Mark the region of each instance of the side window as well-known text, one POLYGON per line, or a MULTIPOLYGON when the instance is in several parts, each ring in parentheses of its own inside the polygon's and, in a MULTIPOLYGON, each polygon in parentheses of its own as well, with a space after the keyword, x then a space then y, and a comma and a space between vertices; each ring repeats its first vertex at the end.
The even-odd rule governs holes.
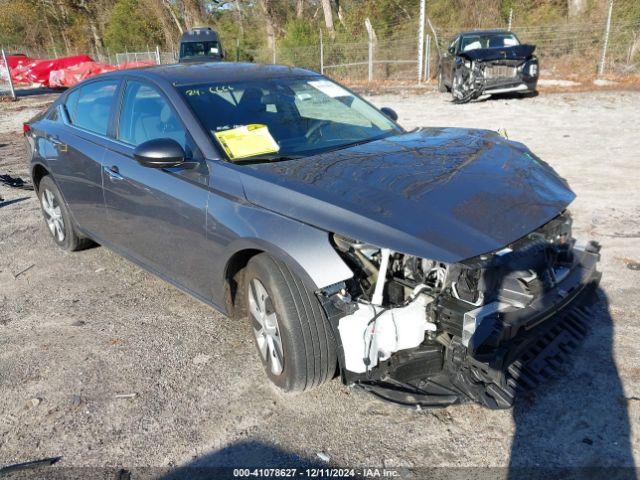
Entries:
POLYGON ((115 94, 118 84, 118 80, 108 80, 104 81, 93 82, 70 93, 65 103, 65 106, 71 123, 76 126, 101 135, 106 135, 108 130, 109 118, 115 94))
POLYGON ((486 36, 484 40, 481 36, 467 36, 461 39, 461 48, 460 50, 464 52, 476 49, 487 48, 486 41, 486 36), (483 40, 485 44, 483 46, 483 40))
POLYGON ((46 119, 53 122, 57 122, 59 118, 58 111, 59 105, 55 105, 50 108, 50 109, 46 116, 46 119))
POLYGON ((459 37, 456 37, 451 43, 448 49, 451 54, 455 54, 456 52, 459 37))
POLYGON ((74 124, 76 116, 76 109, 80 90, 76 89, 68 94, 64 104, 64 108, 70 123, 74 124))
POLYGON ((169 138, 178 142, 189 153, 187 133, 168 102, 154 87, 135 81, 128 81, 126 89, 119 121, 118 140, 136 147, 145 141, 162 138, 169 138))

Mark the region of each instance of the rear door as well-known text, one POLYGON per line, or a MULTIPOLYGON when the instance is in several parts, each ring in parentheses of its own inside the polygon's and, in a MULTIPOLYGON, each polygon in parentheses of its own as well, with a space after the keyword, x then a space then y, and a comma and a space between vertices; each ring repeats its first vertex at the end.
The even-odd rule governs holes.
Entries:
POLYGON ((205 269, 207 261, 201 257, 206 243, 205 231, 208 175, 206 164, 195 144, 170 102, 156 85, 140 80, 127 80, 114 133, 103 160, 104 193, 108 222, 108 239, 118 248, 147 267, 199 295, 204 296, 212 273, 205 269), (199 167, 186 169, 180 168, 160 169, 143 166, 133 158, 134 148, 144 142, 159 138, 171 138, 182 145, 188 157, 197 162, 199 167))
POLYGON ((105 150, 104 146, 120 81, 116 78, 89 83, 69 93, 61 107, 62 122, 55 122, 47 132, 47 140, 55 150, 55 154, 48 157, 48 164, 67 204, 79 227, 97 238, 104 234, 105 209, 103 199, 101 171, 101 163, 105 150))

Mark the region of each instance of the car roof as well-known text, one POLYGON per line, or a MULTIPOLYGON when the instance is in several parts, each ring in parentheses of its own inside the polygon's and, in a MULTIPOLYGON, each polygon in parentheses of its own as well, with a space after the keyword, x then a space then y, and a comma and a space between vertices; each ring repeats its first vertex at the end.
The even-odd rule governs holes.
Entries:
POLYGON ((100 75, 102 78, 123 76, 130 74, 151 79, 166 81, 175 85, 183 85, 198 84, 210 82, 222 82, 256 80, 287 77, 318 76, 318 73, 309 70, 281 65, 232 62, 194 62, 196 63, 163 65, 123 70, 100 75))
POLYGON ((209 27, 197 27, 183 33, 181 37, 181 43, 187 42, 210 41, 218 41, 218 37, 217 32, 209 27))
POLYGON ((476 35, 484 35, 507 34, 512 34, 514 33, 510 31, 505 29, 490 29, 486 30, 476 30, 461 32, 460 31, 459 36, 476 35))

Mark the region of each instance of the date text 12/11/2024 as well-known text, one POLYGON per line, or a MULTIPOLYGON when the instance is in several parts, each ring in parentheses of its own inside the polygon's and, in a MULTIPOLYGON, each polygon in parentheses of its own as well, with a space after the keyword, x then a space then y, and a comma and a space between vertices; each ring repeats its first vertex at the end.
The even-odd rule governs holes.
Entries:
POLYGON ((400 472, 395 469, 379 468, 360 468, 356 469, 350 468, 307 468, 303 469, 293 468, 255 468, 253 469, 233 469, 233 476, 237 478, 247 477, 248 478, 396 478, 400 476, 400 472))

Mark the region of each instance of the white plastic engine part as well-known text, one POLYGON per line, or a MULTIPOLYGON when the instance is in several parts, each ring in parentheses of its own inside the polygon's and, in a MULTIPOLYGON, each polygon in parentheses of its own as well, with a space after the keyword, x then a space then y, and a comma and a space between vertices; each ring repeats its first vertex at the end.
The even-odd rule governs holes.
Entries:
POLYGON ((378 276, 376 283, 374 292, 371 303, 378 306, 382 305, 383 297, 383 292, 386 279, 387 270, 390 256, 391 252, 389 249, 381 249, 381 259, 379 271, 378 276))
POLYGON ((387 309, 370 304, 359 303, 358 308, 355 312, 340 319, 338 326, 345 357, 345 369, 357 373, 363 373, 375 367, 379 361, 387 360, 394 352, 405 349, 415 348, 424 341, 425 331, 436 331, 436 324, 427 321, 426 312, 426 306, 433 300, 425 294, 419 294, 411 303, 403 307, 387 309), (380 314, 377 318, 373 320, 376 314, 380 314))

